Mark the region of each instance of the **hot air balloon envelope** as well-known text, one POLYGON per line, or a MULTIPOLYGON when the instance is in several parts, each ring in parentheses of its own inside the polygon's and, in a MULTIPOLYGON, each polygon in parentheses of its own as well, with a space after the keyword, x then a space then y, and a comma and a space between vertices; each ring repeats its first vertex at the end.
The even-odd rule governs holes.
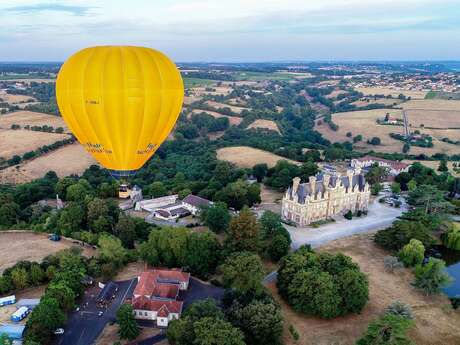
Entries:
POLYGON ((94 158, 104 167, 110 170, 114 177, 128 176, 140 168, 155 152, 172 130, 181 110, 184 92, 183 84, 180 73, 173 62, 161 52, 149 48, 129 46, 98 46, 84 49, 74 54, 64 63, 59 72, 56 83, 56 95, 59 108, 63 118, 77 139, 94 158))

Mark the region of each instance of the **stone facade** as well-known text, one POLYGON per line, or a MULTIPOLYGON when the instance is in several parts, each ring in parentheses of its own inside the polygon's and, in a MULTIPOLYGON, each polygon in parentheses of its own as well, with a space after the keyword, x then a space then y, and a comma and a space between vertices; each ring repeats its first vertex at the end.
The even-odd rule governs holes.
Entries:
POLYGON ((300 178, 294 178, 292 186, 287 189, 282 201, 282 219, 294 222, 299 226, 305 226, 313 222, 329 219, 337 215, 344 214, 349 211, 355 212, 359 210, 366 211, 368 207, 370 194, 370 188, 363 175, 359 169, 347 171, 347 176, 324 174, 319 174, 316 176, 311 176, 308 183, 300 183, 300 178))

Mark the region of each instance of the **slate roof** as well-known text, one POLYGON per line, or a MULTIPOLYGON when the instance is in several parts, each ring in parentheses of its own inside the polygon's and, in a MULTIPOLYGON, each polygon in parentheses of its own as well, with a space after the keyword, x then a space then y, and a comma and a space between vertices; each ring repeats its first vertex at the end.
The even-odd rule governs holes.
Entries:
POLYGON ((209 200, 190 194, 183 199, 183 203, 186 203, 196 207, 205 206, 207 206, 211 204, 211 203, 209 200))
MULTIPOLYGON (((320 174, 316 175, 315 191, 312 191, 311 188, 310 183, 305 183, 299 184, 296 195, 298 196, 299 203, 304 203, 307 196, 316 195, 323 195, 325 191, 325 187, 323 182, 325 174, 320 174)), ((327 175, 330 176, 329 180, 328 187, 333 188, 341 185, 346 188, 349 188, 350 184, 348 176, 327 175)), ((365 178, 363 174, 357 175, 352 175, 352 188, 358 187, 359 191, 363 191, 366 183, 365 178)), ((293 193, 292 186, 288 188, 288 193, 291 199, 293 198, 293 193)))

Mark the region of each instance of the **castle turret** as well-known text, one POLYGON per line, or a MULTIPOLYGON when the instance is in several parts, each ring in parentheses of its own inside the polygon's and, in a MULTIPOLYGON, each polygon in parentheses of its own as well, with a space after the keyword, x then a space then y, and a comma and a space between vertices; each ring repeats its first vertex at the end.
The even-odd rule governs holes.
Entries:
POLYGON ((324 174, 323 179, 324 189, 327 190, 329 186, 330 181, 330 177, 332 177, 328 174, 324 174))
POLYGON ((295 177, 294 179, 293 177, 293 183, 292 190, 293 194, 297 194, 298 189, 301 179, 299 177, 295 177))
POLYGON ((351 192, 353 189, 353 177, 354 173, 353 170, 349 169, 347 171, 348 184, 349 188, 348 187, 348 192, 351 192))
POLYGON ((309 178, 309 182, 311 193, 312 198, 316 198, 316 176, 310 176, 309 178))

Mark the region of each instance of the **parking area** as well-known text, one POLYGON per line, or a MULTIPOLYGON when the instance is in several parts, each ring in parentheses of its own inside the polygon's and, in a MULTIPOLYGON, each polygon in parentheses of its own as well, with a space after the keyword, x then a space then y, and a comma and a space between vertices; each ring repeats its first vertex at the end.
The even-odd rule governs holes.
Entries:
POLYGON ((131 297, 136 285, 136 279, 115 282, 118 286, 118 290, 115 295, 115 298, 105 307, 98 306, 97 301, 98 294, 102 289, 95 287, 87 289, 78 309, 73 312, 68 316, 68 320, 64 329, 66 333, 56 337, 54 344, 61 345, 89 345, 94 343, 108 322, 115 322, 117 309, 123 303, 125 299, 131 297))

